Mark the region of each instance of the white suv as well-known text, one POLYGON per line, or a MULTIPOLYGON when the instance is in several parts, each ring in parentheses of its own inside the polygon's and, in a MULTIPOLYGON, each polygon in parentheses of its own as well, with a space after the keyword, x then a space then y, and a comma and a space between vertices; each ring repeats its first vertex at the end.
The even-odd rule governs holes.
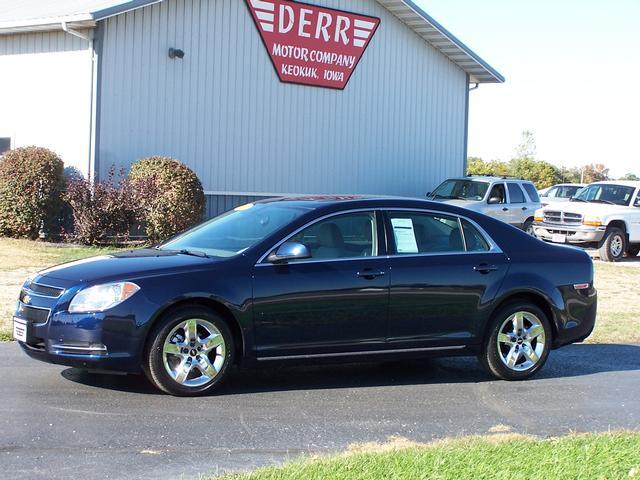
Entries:
POLYGON ((587 186, 568 202, 560 204, 551 204, 535 212, 534 232, 536 236, 543 240, 559 243, 567 243, 590 248, 598 248, 601 259, 605 261, 617 261, 626 254, 636 257, 640 251, 640 181, 608 181, 594 183, 587 186))
POLYGON ((533 235, 533 227, 534 213, 541 205, 537 190, 531 181, 501 177, 471 176, 446 180, 433 191, 427 194, 427 198, 473 210, 500 220, 522 229, 533 235))

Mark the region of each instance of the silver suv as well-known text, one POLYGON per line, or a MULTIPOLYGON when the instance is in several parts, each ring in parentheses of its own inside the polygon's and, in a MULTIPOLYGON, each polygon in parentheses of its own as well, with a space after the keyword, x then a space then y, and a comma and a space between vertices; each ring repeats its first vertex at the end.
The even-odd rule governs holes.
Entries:
POLYGON ((533 183, 529 181, 504 177, 471 176, 467 177, 448 179, 439 185, 434 191, 427 194, 427 199, 451 204, 476 211, 495 218, 524 230, 533 235, 533 223, 535 211, 541 207, 540 199, 533 183))

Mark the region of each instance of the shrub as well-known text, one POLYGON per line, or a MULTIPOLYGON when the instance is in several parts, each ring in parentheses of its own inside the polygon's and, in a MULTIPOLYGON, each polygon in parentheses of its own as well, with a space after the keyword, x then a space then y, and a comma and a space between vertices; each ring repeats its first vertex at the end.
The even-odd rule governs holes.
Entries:
POLYGON ((130 171, 129 176, 141 213, 141 219, 146 225, 146 232, 151 241, 158 242, 201 221, 204 213, 205 199, 202 185, 195 173, 179 161, 170 158, 157 156, 140 160, 133 165, 130 171))
POLYGON ((136 209, 130 184, 124 176, 124 172, 120 172, 120 177, 116 183, 115 171, 112 167, 104 180, 93 183, 81 176, 72 176, 68 181, 65 198, 72 210, 74 232, 72 237, 76 241, 89 245, 112 243, 118 240, 127 240, 130 229, 136 217, 136 209))
POLYGON ((41 229, 47 230, 51 228, 60 207, 62 190, 64 186, 63 173, 63 162, 55 153, 47 149, 34 146, 19 148, 6 152, 0 160, 0 235, 19 237, 37 238, 41 229))

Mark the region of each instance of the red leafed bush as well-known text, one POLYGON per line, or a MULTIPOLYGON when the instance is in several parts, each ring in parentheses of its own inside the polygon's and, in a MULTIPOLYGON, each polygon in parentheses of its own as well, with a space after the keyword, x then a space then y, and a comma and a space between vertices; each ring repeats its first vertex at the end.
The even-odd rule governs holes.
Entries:
POLYGON ((15 237, 37 238, 41 229, 47 231, 52 227, 61 205, 61 196, 64 185, 63 172, 63 161, 53 152, 44 148, 32 146, 14 149, 5 153, 0 159, 0 235, 15 237))
POLYGON ((65 198, 72 210, 74 230, 72 237, 75 241, 89 245, 121 242, 127 240, 130 229, 136 218, 136 208, 130 183, 124 176, 124 172, 120 172, 119 179, 116 179, 115 171, 112 167, 105 179, 94 183, 82 177, 73 177, 68 180, 65 198))
POLYGON ((194 172, 181 162, 167 157, 156 156, 140 160, 133 165, 130 171, 129 176, 136 200, 140 208, 140 219, 146 226, 146 233, 151 241, 156 242, 163 240, 201 221, 204 213, 205 201, 203 189, 200 181, 194 172))

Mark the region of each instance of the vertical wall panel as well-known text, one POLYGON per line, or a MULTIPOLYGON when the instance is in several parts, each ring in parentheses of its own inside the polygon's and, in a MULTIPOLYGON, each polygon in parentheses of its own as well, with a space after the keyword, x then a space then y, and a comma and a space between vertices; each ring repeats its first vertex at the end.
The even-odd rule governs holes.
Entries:
POLYGON ((339 91, 280 83, 243 0, 166 0, 160 3, 99 22, 105 38, 103 47, 99 167, 103 173, 113 164, 125 166, 135 159, 160 153, 178 158, 195 170, 207 191, 239 194, 308 193, 362 193, 422 196, 445 177, 463 174, 464 156, 466 74, 374 0, 317 0, 313 3, 380 17, 381 25, 344 91, 339 91), (185 50, 185 58, 170 60, 166 54, 170 46, 185 50))
POLYGON ((87 41, 63 32, 44 32, 39 33, 0 35, 0 137, 11 137, 13 148, 34 145, 50 148, 60 155, 66 166, 73 166, 88 174, 91 115, 92 52, 87 41))

